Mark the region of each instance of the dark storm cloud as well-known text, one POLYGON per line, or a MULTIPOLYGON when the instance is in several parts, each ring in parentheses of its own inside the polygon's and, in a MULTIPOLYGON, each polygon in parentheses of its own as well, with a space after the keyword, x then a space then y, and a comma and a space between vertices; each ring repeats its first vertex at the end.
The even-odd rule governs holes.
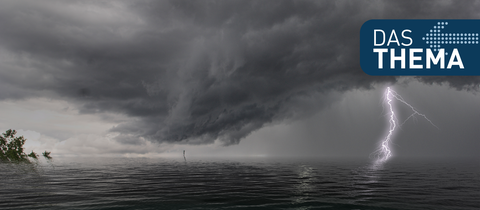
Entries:
MULTIPOLYGON (((77 104, 81 113, 116 113, 129 116, 132 120, 115 126, 111 131, 121 133, 117 140, 132 145, 142 138, 153 141, 201 144, 220 139, 227 145, 238 143, 243 137, 267 124, 306 116, 328 105, 337 98, 330 93, 362 88, 370 88, 372 84, 397 81, 395 77, 374 77, 366 75, 359 67, 359 29, 366 20, 373 18, 473 18, 478 8, 476 2, 455 3, 448 1, 437 2, 395 1, 129 1, 81 1, 75 2, 5 1, 0 4, 0 69, 0 98, 52 97, 65 99, 77 104)), ((477 78, 466 80, 448 77, 420 78, 423 82, 446 82, 458 88, 477 83, 477 78)))
POLYGON ((480 88, 479 86, 480 82, 480 77, 474 76, 433 76, 429 77, 417 77, 418 80, 424 83, 429 84, 445 84, 445 83, 454 88, 458 90, 473 90, 478 91, 480 88))

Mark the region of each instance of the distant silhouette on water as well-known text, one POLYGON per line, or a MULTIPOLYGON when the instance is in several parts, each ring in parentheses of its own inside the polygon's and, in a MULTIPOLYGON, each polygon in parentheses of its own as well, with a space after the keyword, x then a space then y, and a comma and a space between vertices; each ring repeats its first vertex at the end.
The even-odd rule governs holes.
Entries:
POLYGON ((185 160, 186 162, 185 151, 186 150, 183 150, 184 161, 185 160))

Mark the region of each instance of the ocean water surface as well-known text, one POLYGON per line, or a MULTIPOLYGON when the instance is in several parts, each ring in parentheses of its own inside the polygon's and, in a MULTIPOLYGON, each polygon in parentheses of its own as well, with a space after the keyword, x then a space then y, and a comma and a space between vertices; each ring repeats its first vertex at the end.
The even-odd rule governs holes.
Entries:
POLYGON ((215 159, 189 158, 186 162, 182 159, 126 158, 55 158, 50 162, 43 161, 36 164, 20 164, 0 163, 0 209, 200 209, 362 209, 443 209, 447 210, 464 209, 480 209, 480 165, 478 160, 404 160, 394 159, 383 164, 373 164, 368 160, 296 159, 253 158, 245 159, 215 159))

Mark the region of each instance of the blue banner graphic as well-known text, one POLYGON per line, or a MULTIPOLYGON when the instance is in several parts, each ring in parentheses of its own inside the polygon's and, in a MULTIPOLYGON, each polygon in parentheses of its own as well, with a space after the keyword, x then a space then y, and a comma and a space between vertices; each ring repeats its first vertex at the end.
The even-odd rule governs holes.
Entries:
POLYGON ((363 24, 360 33, 360 62, 362 70, 370 75, 480 75, 480 46, 479 42, 480 26, 480 20, 369 20, 363 24))

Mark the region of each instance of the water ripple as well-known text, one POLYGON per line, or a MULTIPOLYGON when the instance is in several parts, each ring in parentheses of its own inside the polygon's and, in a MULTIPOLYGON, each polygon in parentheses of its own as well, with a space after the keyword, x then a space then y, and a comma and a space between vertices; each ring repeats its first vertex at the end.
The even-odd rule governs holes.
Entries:
POLYGON ((476 161, 456 163, 437 162, 433 163, 392 161, 384 165, 372 165, 359 161, 279 161, 255 160, 244 161, 226 160, 191 160, 187 162, 165 159, 122 159, 95 160, 67 159, 47 164, 30 165, 0 164, 0 173, 3 180, 0 185, 0 209, 236 209, 404 209, 480 209, 480 175, 479 165, 476 161))

